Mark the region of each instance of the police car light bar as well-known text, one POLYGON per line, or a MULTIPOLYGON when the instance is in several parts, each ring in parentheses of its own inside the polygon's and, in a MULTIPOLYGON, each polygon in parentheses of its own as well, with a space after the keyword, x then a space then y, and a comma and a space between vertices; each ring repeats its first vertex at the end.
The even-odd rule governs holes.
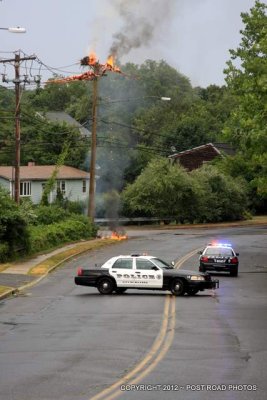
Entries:
POLYGON ((228 243, 223 243, 213 242, 208 244, 209 246, 213 246, 228 247, 232 247, 232 244, 228 243))

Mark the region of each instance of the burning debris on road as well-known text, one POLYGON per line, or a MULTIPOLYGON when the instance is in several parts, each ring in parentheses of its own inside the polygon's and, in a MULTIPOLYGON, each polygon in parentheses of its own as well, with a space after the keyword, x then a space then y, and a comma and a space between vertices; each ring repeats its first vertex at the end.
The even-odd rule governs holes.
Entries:
POLYGON ((128 239, 128 235, 122 230, 123 231, 112 231, 111 234, 106 234, 100 235, 100 238, 103 239, 108 239, 117 240, 119 241, 128 239))

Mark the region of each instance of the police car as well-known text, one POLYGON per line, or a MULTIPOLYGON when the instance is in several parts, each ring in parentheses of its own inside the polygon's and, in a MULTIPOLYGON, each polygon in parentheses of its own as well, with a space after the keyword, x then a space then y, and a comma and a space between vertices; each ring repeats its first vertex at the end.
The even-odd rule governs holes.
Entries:
POLYGON ((212 280, 209 274, 186 270, 178 270, 173 267, 174 263, 170 264, 156 257, 152 256, 134 254, 130 255, 113 257, 103 264, 101 268, 87 269, 83 268, 79 268, 77 274, 74 279, 76 285, 96 287, 101 294, 110 294, 114 292, 119 294, 124 293, 127 289, 170 290, 175 296, 180 296, 186 294, 193 295, 205 289, 214 289, 219 287, 219 280, 212 280))
POLYGON ((209 244, 203 251, 199 252, 200 255, 199 262, 200 260, 199 269, 200 272, 212 271, 221 272, 229 272, 231 276, 238 276, 238 271, 239 261, 238 259, 239 253, 236 253, 230 243, 224 243, 214 242, 209 244))

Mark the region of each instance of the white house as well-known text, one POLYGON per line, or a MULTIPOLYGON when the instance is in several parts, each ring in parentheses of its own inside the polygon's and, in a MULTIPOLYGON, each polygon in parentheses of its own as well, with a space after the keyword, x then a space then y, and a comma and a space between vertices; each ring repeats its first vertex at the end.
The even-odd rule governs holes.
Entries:
MULTIPOLYGON (((60 166, 58 172, 56 179, 57 183, 55 189, 50 194, 49 203, 53 202, 56 197, 57 189, 60 189, 65 198, 67 198, 71 201, 83 201, 88 199, 90 173, 68 166, 60 166)), ((40 203, 45 185, 55 169, 55 165, 47 165, 39 166, 32 162, 29 162, 27 166, 20 166, 20 198, 26 197, 30 198, 34 204, 40 203)), ((0 185, 8 190, 12 197, 14 193, 14 184, 15 172, 14 167, 8 166, 0 166, 0 185)))

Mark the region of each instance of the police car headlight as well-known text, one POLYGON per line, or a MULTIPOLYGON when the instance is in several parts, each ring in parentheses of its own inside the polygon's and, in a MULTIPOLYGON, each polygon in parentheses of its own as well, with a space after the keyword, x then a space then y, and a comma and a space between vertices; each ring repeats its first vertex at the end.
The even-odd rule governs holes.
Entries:
POLYGON ((203 281, 206 279, 202 276, 197 275, 196 275, 189 276, 189 279, 195 281, 203 281))

